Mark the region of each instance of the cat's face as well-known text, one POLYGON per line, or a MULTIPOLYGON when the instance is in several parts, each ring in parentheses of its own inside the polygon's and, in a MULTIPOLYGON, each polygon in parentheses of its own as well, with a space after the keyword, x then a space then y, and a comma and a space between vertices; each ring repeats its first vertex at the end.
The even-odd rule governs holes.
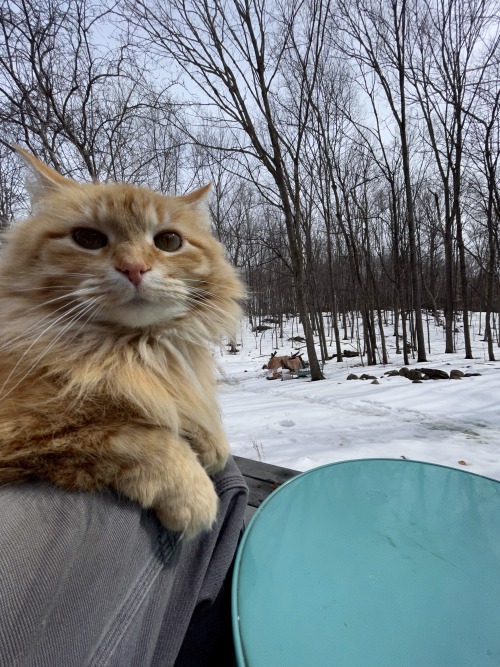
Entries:
POLYGON ((65 306, 74 309, 75 316, 86 308, 87 319, 133 329, 172 325, 177 326, 198 322, 213 330, 225 320, 224 312, 233 309, 244 292, 234 270, 225 259, 222 248, 210 233, 208 216, 203 201, 209 188, 203 188, 183 197, 165 197, 146 189, 122 184, 78 184, 63 178, 30 156, 26 156, 36 170, 39 181, 35 202, 35 215, 14 227, 6 251, 14 291, 25 294, 32 288, 32 298, 63 314, 65 306))

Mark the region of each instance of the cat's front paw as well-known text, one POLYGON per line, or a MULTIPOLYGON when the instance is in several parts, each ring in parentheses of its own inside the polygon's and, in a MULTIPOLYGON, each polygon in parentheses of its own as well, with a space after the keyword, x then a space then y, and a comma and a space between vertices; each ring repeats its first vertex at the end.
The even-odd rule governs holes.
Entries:
POLYGON ((196 453, 201 464, 208 474, 212 475, 224 469, 226 465, 230 452, 228 443, 224 433, 220 432, 213 435, 208 433, 204 429, 200 429, 194 434, 189 434, 186 438, 192 448, 196 453))
POLYGON ((225 468, 229 455, 229 447, 224 438, 224 442, 210 448, 202 452, 198 452, 198 456, 201 464, 207 472, 208 474, 212 475, 223 470, 225 468))
POLYGON ((184 493, 178 494, 174 497, 170 494, 156 504, 154 508, 158 518, 164 526, 171 530, 182 533, 186 539, 192 539, 202 532, 210 530, 217 519, 218 497, 212 482, 204 471, 200 469, 200 473, 186 487, 184 493))

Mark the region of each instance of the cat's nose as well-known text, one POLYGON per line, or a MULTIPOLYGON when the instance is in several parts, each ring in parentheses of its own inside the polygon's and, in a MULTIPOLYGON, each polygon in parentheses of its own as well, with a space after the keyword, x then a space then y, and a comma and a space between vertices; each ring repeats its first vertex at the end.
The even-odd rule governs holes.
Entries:
POLYGON ((132 282, 137 287, 141 282, 144 274, 150 270, 145 264, 138 262, 124 262, 118 267, 115 268, 125 275, 131 283, 132 282))

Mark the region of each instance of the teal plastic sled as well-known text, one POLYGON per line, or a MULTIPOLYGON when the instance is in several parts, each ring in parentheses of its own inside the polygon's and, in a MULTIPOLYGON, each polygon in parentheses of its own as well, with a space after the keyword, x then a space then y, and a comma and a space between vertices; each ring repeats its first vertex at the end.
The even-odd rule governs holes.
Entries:
POLYGON ((272 494, 255 514, 243 536, 236 559, 233 583, 233 628, 238 667, 498 667, 500 663, 500 482, 444 466, 409 461, 372 459, 339 463, 317 468, 292 479, 272 494))

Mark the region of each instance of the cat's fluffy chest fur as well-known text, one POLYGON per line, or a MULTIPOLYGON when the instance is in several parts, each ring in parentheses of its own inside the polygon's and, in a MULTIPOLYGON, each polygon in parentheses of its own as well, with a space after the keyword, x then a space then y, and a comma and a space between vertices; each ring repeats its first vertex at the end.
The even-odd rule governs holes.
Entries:
POLYGON ((78 185, 63 178, 25 153, 38 177, 35 216, 13 228, 0 263, 0 316, 5 324, 0 335, 0 484, 39 478, 69 489, 91 490, 113 488, 146 507, 153 507, 163 524, 190 537, 210 527, 216 516, 217 500, 209 474, 222 468, 229 453, 215 396, 214 366, 208 343, 235 331, 244 289, 209 230, 202 202, 203 190, 184 197, 167 198, 130 186, 78 185))

